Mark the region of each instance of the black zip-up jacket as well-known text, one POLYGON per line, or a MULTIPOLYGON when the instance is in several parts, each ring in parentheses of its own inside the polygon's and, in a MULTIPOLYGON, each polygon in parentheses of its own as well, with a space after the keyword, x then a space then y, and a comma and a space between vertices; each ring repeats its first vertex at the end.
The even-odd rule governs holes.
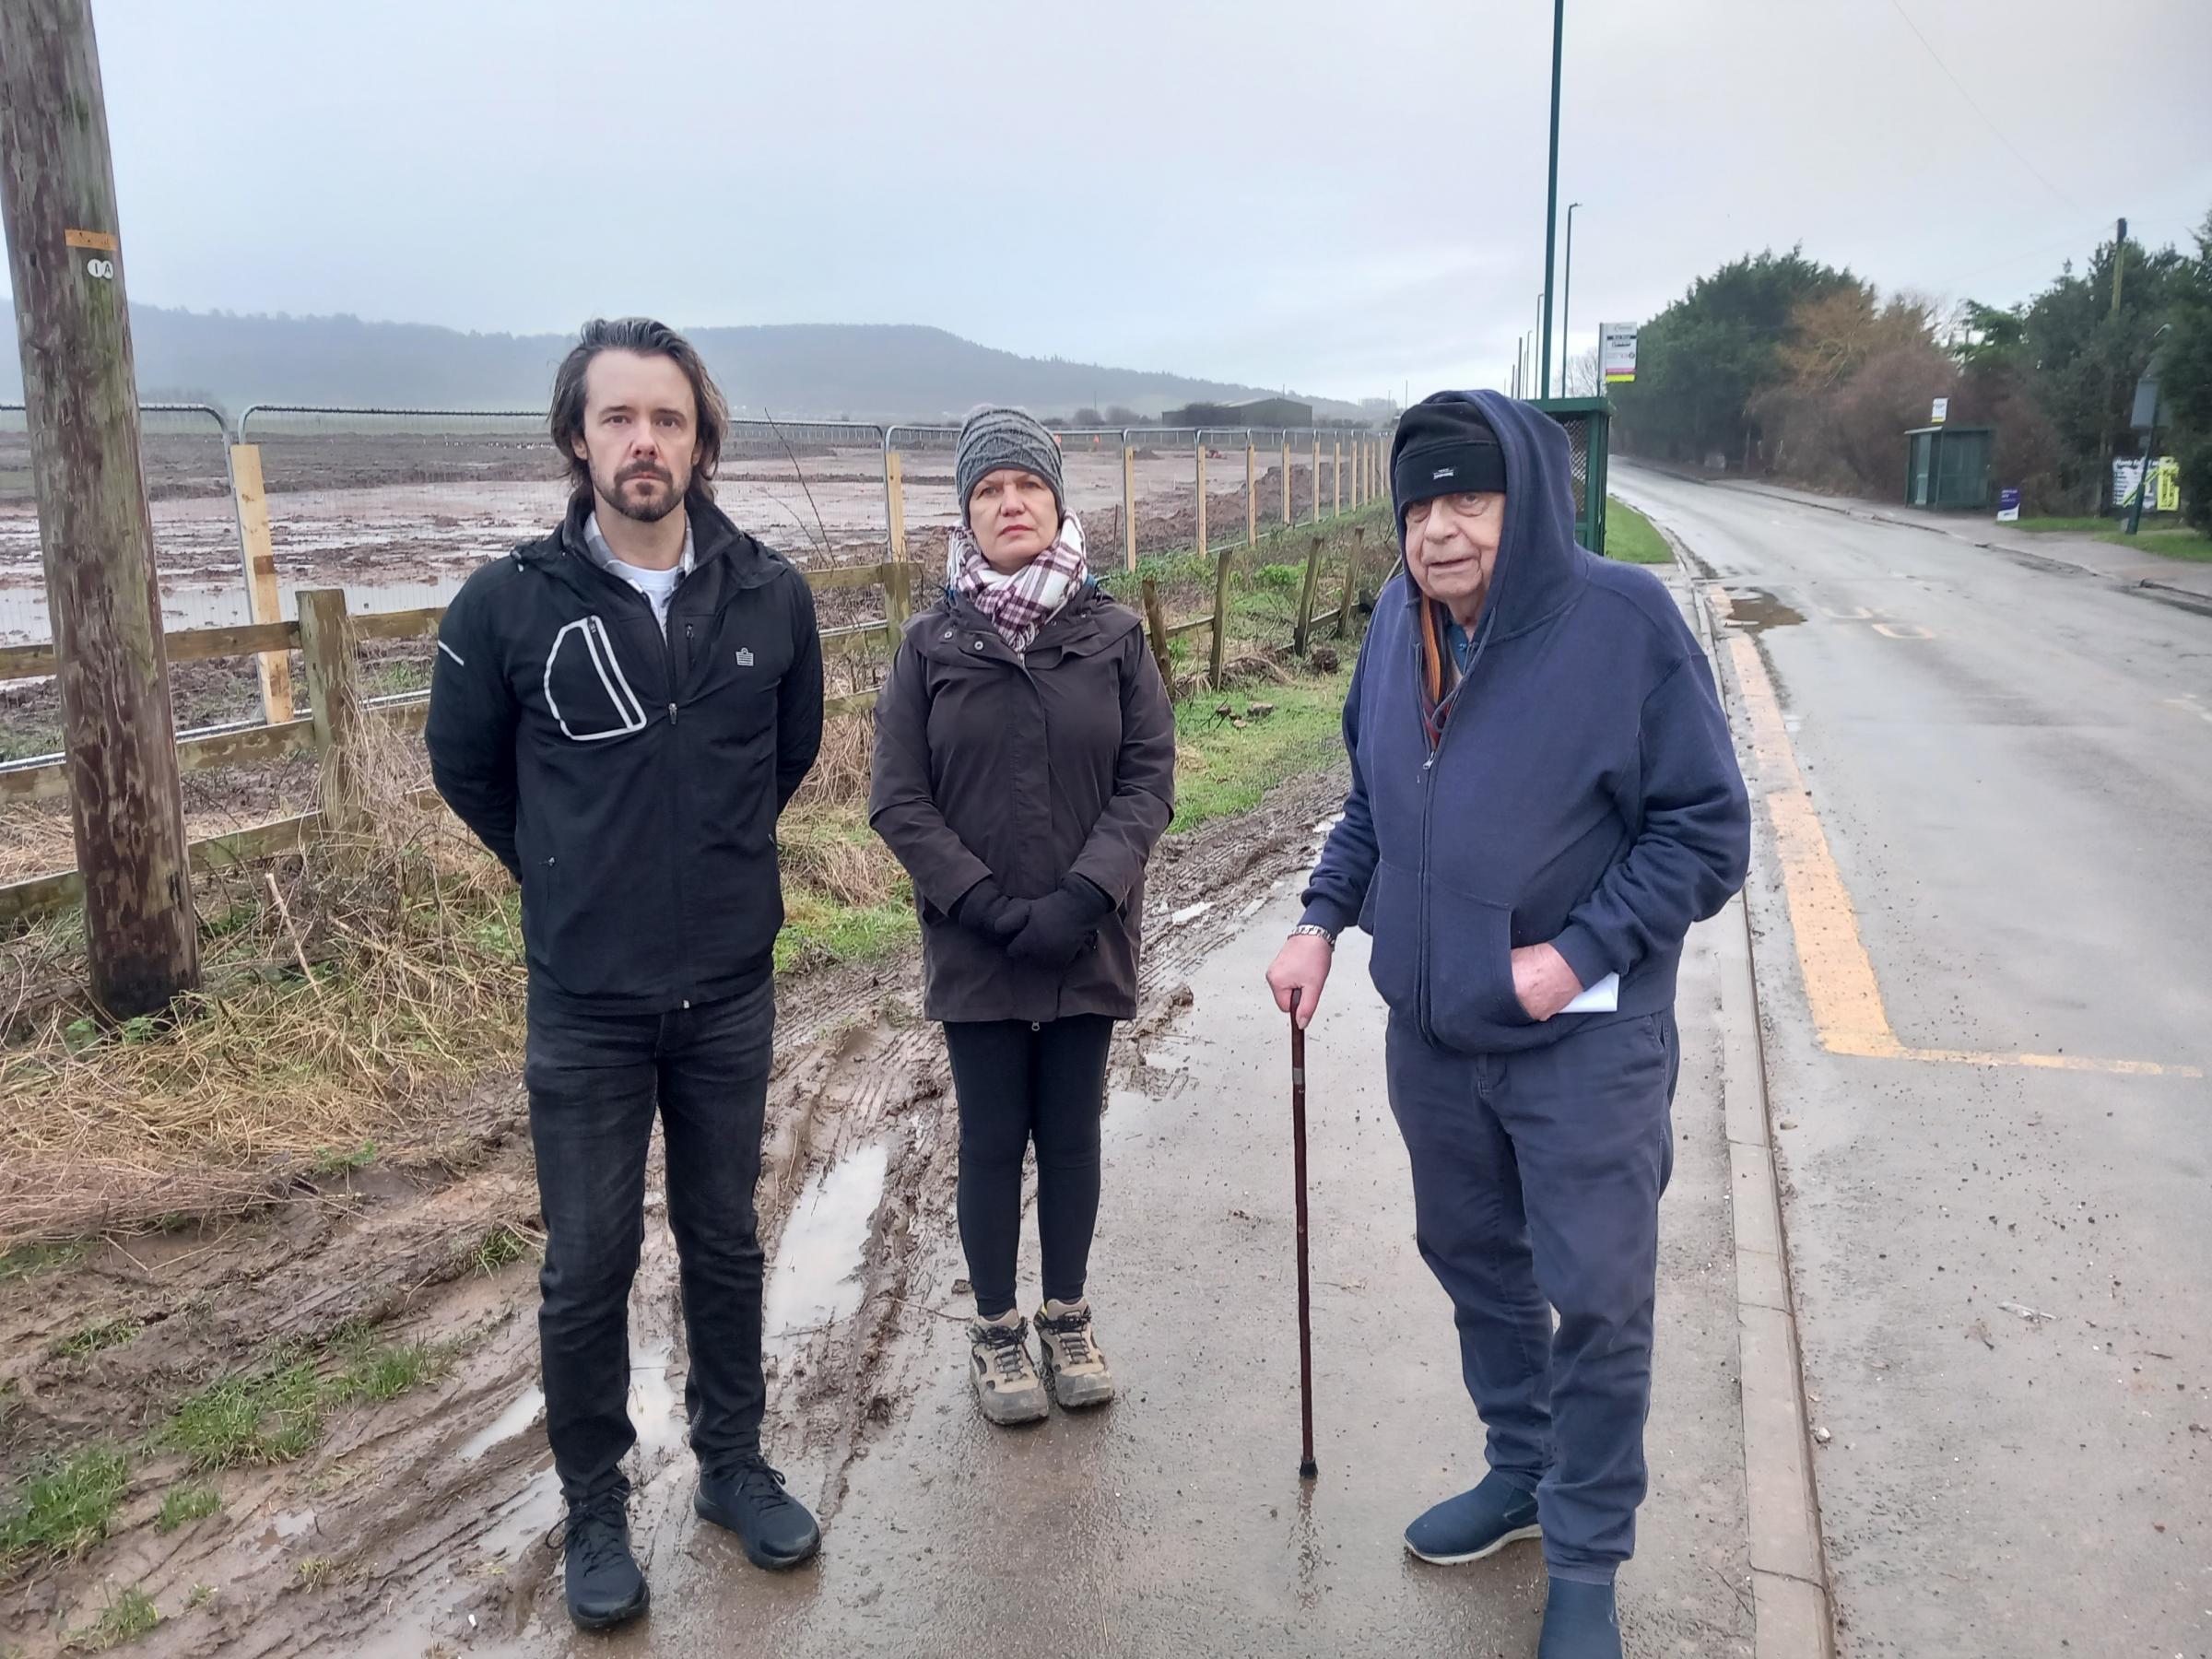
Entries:
POLYGON ((447 804, 522 882, 524 942, 534 987, 618 1012, 658 1013, 745 993, 769 976, 782 916, 775 820, 817 759, 823 720, 821 653, 811 593, 801 573, 709 504, 688 502, 694 561, 671 598, 665 636, 644 595, 593 561, 583 544, 588 503, 574 504, 559 530, 475 571, 446 611, 439 635, 426 736, 435 784, 447 804))

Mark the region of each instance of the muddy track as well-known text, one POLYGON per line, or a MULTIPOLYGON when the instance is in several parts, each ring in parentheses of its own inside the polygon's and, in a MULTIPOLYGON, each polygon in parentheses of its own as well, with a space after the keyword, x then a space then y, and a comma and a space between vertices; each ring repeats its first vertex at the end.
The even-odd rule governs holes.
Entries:
MULTIPOLYGON (((478 1272, 477 1244, 500 1227, 535 1230, 536 1206, 518 1078, 490 1079, 455 1108, 467 1131, 446 1143, 465 1168, 355 1176, 264 1215, 193 1231, 103 1243, 81 1262, 0 1288, 0 1454, 11 1473, 95 1435, 142 1448, 109 1540, 81 1560, 0 1578, 0 1628, 29 1659, 60 1653, 65 1630, 89 1623, 114 1588, 142 1587, 165 1618, 133 1651, 164 1655, 416 1653, 441 1637, 512 1635, 554 1608, 552 1528, 560 1507, 537 1419, 535 1262, 478 1272), (339 1408, 316 1449, 294 1463, 195 1477, 182 1455, 147 1447, 180 1399, 212 1378, 253 1365, 279 1343, 313 1344, 368 1324, 383 1338, 447 1342, 454 1358, 445 1376, 379 1406, 339 1408), (224 1511, 165 1535, 154 1524, 164 1491, 190 1478, 218 1486, 224 1511), (108 1319, 143 1327, 130 1341, 83 1359, 55 1352, 70 1335, 108 1319), (196 1585, 213 1594, 185 1611, 196 1585)), ((917 1381, 903 1371, 924 1345, 899 1339, 945 1300, 949 1287, 922 1281, 924 1241, 950 1235, 957 1134, 941 1035, 919 1016, 915 960, 810 975, 783 992, 759 1201, 771 1262, 769 1443, 806 1500, 834 1517, 853 1463, 907 1409, 917 1381), (849 1217, 852 1250, 823 1266, 811 1231, 790 1265, 835 1285, 779 1286, 778 1242, 852 1203, 846 1173, 882 1171, 849 1217), (829 1317, 779 1330, 776 1309, 822 1292, 835 1304, 829 1317)), ((1288 780, 1253 810, 1164 841, 1152 867, 1139 1016, 1117 1039, 1118 1075, 1146 1086, 1145 1041, 1188 1006, 1187 971, 1275 886, 1303 867, 1344 787, 1342 772, 1288 780)), ((691 1476, 679 1408, 686 1364, 673 1244, 661 1209, 657 1155, 649 1181, 647 1237, 631 1307, 634 1522, 641 1544, 687 1527, 691 1476)))

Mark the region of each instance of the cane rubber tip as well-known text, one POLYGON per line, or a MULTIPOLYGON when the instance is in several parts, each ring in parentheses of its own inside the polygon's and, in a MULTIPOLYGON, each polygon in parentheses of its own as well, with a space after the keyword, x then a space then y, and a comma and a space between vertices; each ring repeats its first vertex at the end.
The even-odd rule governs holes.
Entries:
POLYGON ((1318 1474, 1317 1464, 1310 1459, 1302 1462, 1300 1468, 1300 1477, 1304 1480, 1317 1480, 1318 1474))

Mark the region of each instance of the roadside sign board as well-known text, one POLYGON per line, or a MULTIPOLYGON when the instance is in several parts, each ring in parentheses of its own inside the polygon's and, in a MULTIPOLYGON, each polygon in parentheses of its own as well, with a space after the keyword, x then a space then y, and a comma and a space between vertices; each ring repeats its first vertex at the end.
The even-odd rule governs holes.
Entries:
POLYGON ((1936 397, 1932 400, 1930 425, 1940 425, 1946 422, 1947 416, 1947 397, 1936 397))
POLYGON ((1600 324, 1600 371, 1603 382, 1607 384, 1632 382, 1636 376, 1638 325, 1631 324, 1600 324))
MULTIPOLYGON (((2154 512, 2176 512, 2179 507, 2178 460, 2173 455, 2161 455, 2151 466, 2151 494, 2145 506, 2154 512)), ((2131 504, 2141 483, 2145 464, 2141 457, 2114 458, 2112 464, 2112 505, 2124 508, 2131 504)))
POLYGON ((1996 517, 1999 522, 2014 522, 2019 518, 2021 491, 2016 488, 2001 488, 1999 491, 1999 503, 1996 517))

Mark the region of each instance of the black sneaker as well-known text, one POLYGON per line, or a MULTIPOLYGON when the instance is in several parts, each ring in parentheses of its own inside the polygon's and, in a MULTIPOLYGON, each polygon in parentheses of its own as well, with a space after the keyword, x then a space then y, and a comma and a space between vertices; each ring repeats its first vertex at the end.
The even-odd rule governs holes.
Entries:
POLYGON ((566 1605, 575 1626, 585 1630, 606 1630, 635 1618, 648 1610, 649 1588, 629 1547, 624 1492, 618 1488, 570 1505, 566 1520, 564 1548, 566 1605))
POLYGON ((754 1453, 713 1470, 702 1469, 694 1504, 698 1515, 735 1534, 753 1564, 770 1571, 788 1570, 813 1556, 819 1547, 820 1529, 806 1507, 784 1491, 784 1476, 754 1453))

